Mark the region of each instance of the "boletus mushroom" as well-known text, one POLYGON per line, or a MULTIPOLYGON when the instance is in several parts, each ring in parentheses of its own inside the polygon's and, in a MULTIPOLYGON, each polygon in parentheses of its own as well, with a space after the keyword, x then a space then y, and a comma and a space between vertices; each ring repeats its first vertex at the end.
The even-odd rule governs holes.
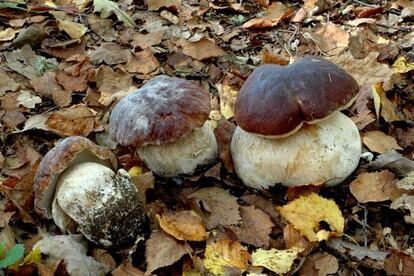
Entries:
POLYGON ((206 121, 210 112, 210 98, 208 92, 190 81, 174 77, 162 75, 156 77, 149 81, 136 91, 128 95, 118 102, 113 109, 110 117, 109 130, 112 139, 122 145, 134 147, 142 160, 155 174, 165 177, 170 177, 193 174, 197 168, 211 163, 217 157, 217 143, 212 129, 206 121))
POLYGON ((121 168, 116 174, 117 162, 113 153, 108 149, 97 145, 88 139, 80 136, 73 136, 62 140, 46 154, 39 165, 34 181, 35 201, 35 209, 39 214, 48 219, 52 218, 61 231, 72 233, 79 231, 88 239, 104 247, 122 248, 133 245, 142 232, 145 219, 143 209, 143 205, 138 190, 130 180, 128 173, 121 168))
POLYGON ((271 64, 261 65, 252 72, 241 88, 237 96, 235 106, 235 119, 238 125, 231 142, 231 151, 236 173, 246 185, 256 188, 267 188, 278 183, 287 186, 315 184, 335 185, 340 183, 353 172, 359 162, 361 147, 359 132, 352 120, 340 112, 351 105, 358 91, 358 85, 351 75, 325 59, 314 57, 305 57, 287 66, 271 64))

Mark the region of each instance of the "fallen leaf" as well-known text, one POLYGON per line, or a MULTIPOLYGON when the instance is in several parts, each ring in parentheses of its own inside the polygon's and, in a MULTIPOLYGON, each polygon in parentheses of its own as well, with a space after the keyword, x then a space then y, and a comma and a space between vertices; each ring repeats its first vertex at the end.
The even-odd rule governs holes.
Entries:
POLYGON ((17 98, 17 103, 19 106, 21 105, 27 108, 34 108, 36 104, 38 104, 42 102, 42 99, 39 97, 32 94, 31 91, 27 90, 21 90, 18 97, 17 98))
POLYGON ((392 67, 394 71, 394 72, 402 74, 402 73, 406 73, 410 71, 414 70, 414 63, 408 63, 405 57, 404 56, 400 56, 393 64, 392 67))
POLYGON ((393 201, 390 206, 390 208, 395 210, 398 209, 405 209, 409 211, 410 215, 411 218, 414 219, 414 195, 409 195, 403 194, 398 198, 393 201))
POLYGON ((183 53, 195 59, 199 60, 203 60, 224 55, 225 53, 219 46, 215 45, 214 41, 211 40, 206 38, 204 38, 200 40, 199 41, 190 43, 183 48, 183 53))
POLYGON ((407 158, 403 156, 395 150, 390 151, 385 153, 378 156, 376 160, 370 162, 369 165, 370 168, 375 170, 382 169, 389 169, 393 171, 396 175, 400 177, 404 177, 414 170, 414 161, 407 158))
POLYGON ((39 249, 43 254, 48 255, 48 261, 55 261, 63 259, 65 262, 67 272, 71 275, 106 275, 109 271, 109 267, 96 261, 91 257, 87 256, 87 242, 82 235, 59 235, 55 236, 51 236, 45 237, 34 245, 34 249, 39 249))
POLYGON ((242 25, 244 27, 242 28, 251 29, 268 28, 273 27, 277 25, 282 21, 288 18, 293 15, 293 9, 288 7, 281 2, 274 2, 269 5, 267 9, 264 17, 253 18, 242 25))
POLYGON ((155 11, 160 9, 161 8, 165 8, 172 9, 175 11, 179 11, 181 6, 181 0, 145 0, 146 3, 149 11, 155 11))
POLYGON ((274 223, 276 223, 279 227, 284 228, 286 225, 280 221, 283 219, 274 206, 274 205, 271 201, 264 198, 256 194, 250 194, 242 197, 241 198, 244 202, 250 205, 254 205, 257 208, 265 212, 270 216, 274 223))
POLYGON ((91 255, 95 260, 101 263, 106 265, 112 269, 115 269, 116 265, 116 263, 114 259, 108 251, 104 249, 98 248, 96 248, 92 250, 91 255))
POLYGON ((345 221, 339 208, 333 200, 326 199, 314 193, 306 196, 303 196, 281 207, 275 207, 285 219, 296 229, 310 241, 317 241, 326 240, 332 236, 338 236, 342 235, 345 221), (320 228, 320 224, 322 221, 328 224, 331 230, 329 231, 320 228))
POLYGON ((283 250, 272 249, 268 250, 258 249, 252 253, 252 265, 257 266, 261 266, 266 268, 274 272, 279 275, 289 272, 295 259, 299 256, 298 255, 303 249, 293 247, 289 249, 283 250))
POLYGON ((349 36, 348 32, 340 28, 336 25, 332 23, 328 23, 318 28, 314 29, 310 32, 306 33, 306 36, 312 40, 316 44, 320 50, 326 54, 331 55, 336 55, 340 53, 345 50, 348 45, 349 41, 349 36))
POLYGON ((10 77, 4 72, 0 72, 0 95, 8 91, 16 91, 19 87, 20 86, 14 79, 10 77))
POLYGON ((299 231, 295 229, 292 225, 288 224, 283 230, 283 235, 285 246, 288 248, 296 247, 297 248, 301 248, 305 250, 307 250, 312 247, 313 244, 306 239, 306 238, 301 235, 299 231))
POLYGON ((248 266, 248 262, 250 259, 250 255, 246 249, 237 241, 225 240, 218 240, 214 242, 207 245, 204 255, 204 265, 207 270, 212 273, 216 275, 221 275, 225 274, 227 267, 232 268, 238 269, 242 272, 246 271, 248 266))
POLYGON ((234 107, 238 90, 234 89, 235 88, 231 86, 226 84, 216 84, 217 89, 218 89, 220 100, 220 111, 222 115, 223 115, 225 119, 228 119, 234 116, 234 107))
POLYGON ((51 114, 47 120, 47 125, 50 131, 52 131, 62 136, 73 136, 78 135, 83 136, 87 136, 92 132, 94 127, 95 117, 96 112, 82 104, 78 104, 80 105, 75 105, 69 108, 61 109, 51 114))
POLYGON ((381 154, 393 149, 396 150, 402 150, 402 148, 398 145, 396 140, 394 137, 387 135, 384 133, 380 131, 369 131, 364 134, 363 138, 363 142, 369 149, 370 150, 374 152, 381 153, 381 154))
POLYGON ((139 47, 143 49, 160 44, 161 43, 164 36, 164 31, 159 31, 161 32, 155 32, 146 34, 136 33, 132 36, 131 46, 135 47, 139 47))
POLYGON ((135 267, 133 265, 130 261, 124 261, 124 262, 113 271, 112 270, 112 275, 115 276, 126 276, 124 275, 133 276, 142 276, 146 275, 142 271, 135 267))
POLYGON ((124 92, 133 86, 133 82, 132 75, 127 73, 120 70, 114 71, 111 67, 103 65, 99 67, 93 79, 96 83, 97 88, 101 93, 101 97, 100 101, 105 102, 104 98, 106 98, 118 92, 124 92))
POLYGON ((232 137, 236 127, 234 124, 222 118, 218 121, 217 126, 214 130, 214 133, 217 141, 218 151, 218 157, 224 166, 226 170, 230 173, 234 172, 233 160, 232 159, 230 147, 232 137))
POLYGON ((150 48, 147 48, 143 50, 143 51, 135 53, 125 66, 125 68, 128 72, 146 75, 151 73, 157 70, 160 66, 160 64, 157 59, 153 54, 150 48))
POLYGON ((239 206, 237 202, 237 198, 233 196, 227 191, 223 189, 216 187, 211 187, 209 188, 203 188, 187 196, 187 199, 195 201, 199 213, 203 219, 205 223, 207 230, 213 229, 220 225, 223 226, 239 224, 241 218, 239 211, 239 206))
POLYGON ((146 191, 150 189, 154 189, 155 179, 153 174, 151 171, 135 176, 131 176, 131 180, 133 184, 137 187, 141 197, 142 201, 145 203, 147 202, 146 193, 146 191))
POLYGON ((318 252, 308 256, 307 257, 302 267, 299 272, 299 275, 303 276, 312 275, 325 275, 336 274, 339 268, 339 264, 338 259, 334 256, 325 252, 321 253, 318 252))
POLYGON ((64 31, 73 39, 78 39, 82 37, 88 30, 88 28, 83 25, 84 24, 72 22, 67 20, 62 20, 58 19, 58 26, 59 30, 63 30, 64 31))
POLYGON ((114 65, 123 63, 127 63, 129 61, 131 54, 129 50, 124 48, 115 43, 109 42, 103 44, 98 48, 90 53, 90 55, 89 55, 91 59, 94 64, 99 64, 103 62, 104 62, 108 65, 114 65))
POLYGON ((394 250, 392 252, 385 260, 384 268, 387 275, 395 275, 399 276, 408 275, 412 275, 412 274, 414 270, 414 258, 411 256, 400 251, 394 250))
POLYGON ((402 190, 398 189, 396 185, 397 180, 395 178, 394 174, 386 170, 379 172, 367 173, 363 173, 359 174, 355 180, 350 184, 350 190, 353 196, 361 203, 372 202, 376 202, 388 200, 393 200, 397 198, 402 195, 402 190))
POLYGON ((397 182, 396 185, 399 189, 403 189, 408 191, 413 190, 414 190, 414 171, 411 171, 402 179, 397 182))
POLYGON ((201 241, 205 240, 206 234, 206 230, 201 218, 193 211, 181 211, 171 214, 167 213, 160 216, 158 214, 157 216, 160 226, 165 232, 179 240, 197 241, 201 241))
POLYGON ((42 76, 37 78, 31 79, 30 83, 35 91, 36 93, 45 98, 49 99, 53 99, 53 95, 59 91, 64 89, 57 83, 56 79, 56 75, 55 72, 47 72, 42 76))
POLYGON ((9 41, 13 39, 18 32, 19 31, 12 28, 8 28, 1 31, 0 32, 0 41, 9 41))
POLYGON ((116 40, 118 35, 117 31, 113 28, 113 21, 110 19, 102 19, 95 15, 92 15, 88 17, 88 22, 90 27, 92 31, 99 35, 104 41, 109 42, 116 40))
POLYGON ((394 121, 405 120, 405 116, 397 111, 398 107, 396 103, 394 103, 387 98, 386 92, 383 88, 382 84, 381 83, 377 83, 373 85, 372 86, 372 91, 374 102, 377 117, 382 116, 386 122, 392 122, 394 121))
POLYGON ((336 56, 328 57, 326 58, 345 70, 355 78, 361 88, 365 84, 375 84, 379 82, 383 83, 384 90, 388 90, 392 88, 392 84, 391 77, 394 73, 392 69, 386 64, 380 63, 375 59, 380 55, 376 52, 370 52, 366 58, 362 59, 355 59, 350 52, 345 52, 341 54, 336 56))
POLYGON ((274 225, 269 216, 269 215, 259 209, 257 209, 253 206, 240 206, 240 212, 242 220, 240 226, 228 226, 236 235, 239 241, 252 245, 256 247, 267 247, 269 246, 271 230, 274 225))
POLYGON ((93 0, 94 12, 100 12, 100 17, 103 19, 110 17, 114 13, 118 19, 124 23, 126 27, 136 27, 135 23, 129 15, 120 9, 117 3, 109 0, 93 0))
POLYGON ((191 252, 187 246, 182 242, 178 241, 172 237, 166 234, 162 231, 157 231, 159 232, 152 233, 150 237, 146 242, 146 250, 145 254, 147 263, 147 270, 145 275, 150 275, 154 271, 159 268, 171 265, 180 259, 186 254, 191 252))

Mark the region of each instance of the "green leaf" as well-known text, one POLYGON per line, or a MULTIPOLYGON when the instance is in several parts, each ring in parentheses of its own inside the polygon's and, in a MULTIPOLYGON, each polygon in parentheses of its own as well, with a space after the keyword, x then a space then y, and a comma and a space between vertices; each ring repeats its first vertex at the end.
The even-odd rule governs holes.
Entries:
POLYGON ((24 256, 24 246, 21 244, 17 244, 8 250, 4 259, 0 260, 0 268, 5 268, 15 263, 19 260, 24 256))
POLYGON ((114 2, 109 0, 94 0, 93 3, 94 8, 94 12, 100 12, 100 17, 102 18, 106 18, 110 16, 114 13, 120 21, 124 22, 125 26, 130 27, 136 27, 136 25, 130 16, 120 9, 117 3, 114 2))

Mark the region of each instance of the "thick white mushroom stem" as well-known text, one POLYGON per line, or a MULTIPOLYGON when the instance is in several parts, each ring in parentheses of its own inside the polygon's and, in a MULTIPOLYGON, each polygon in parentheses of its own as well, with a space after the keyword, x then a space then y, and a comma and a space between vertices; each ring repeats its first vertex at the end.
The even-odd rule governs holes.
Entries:
POLYGON ((136 226, 143 222, 142 204, 140 201, 138 190, 131 182, 127 172, 121 168, 116 175, 109 167, 93 162, 84 162, 75 165, 64 171, 57 181, 57 186, 52 207, 52 215, 55 222, 62 232, 69 232, 73 233, 77 230, 83 233, 88 239, 107 247, 115 245, 123 244, 127 239, 136 238, 137 233, 136 226))
POLYGON ((210 164, 217 156, 217 143, 211 126, 206 122, 201 128, 196 129, 189 135, 175 142, 158 145, 150 145, 137 148, 138 155, 151 170, 158 175, 165 177, 172 177, 180 175, 189 175, 194 173, 197 167, 210 164))
POLYGON ((337 185, 353 172, 358 165, 361 152, 361 143, 358 129, 351 119, 337 111, 336 114, 318 123, 302 127, 299 131, 288 137, 277 139, 269 139, 245 131, 239 127, 236 128, 231 144, 232 156, 236 172, 245 185, 258 189, 265 188, 280 183, 285 186, 295 186, 324 183, 329 186, 337 185))

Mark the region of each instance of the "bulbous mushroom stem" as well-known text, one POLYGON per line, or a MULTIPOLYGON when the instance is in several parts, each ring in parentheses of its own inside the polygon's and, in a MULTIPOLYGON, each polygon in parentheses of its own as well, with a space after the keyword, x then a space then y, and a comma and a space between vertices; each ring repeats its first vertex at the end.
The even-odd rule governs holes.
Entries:
POLYGON ((237 174, 246 185, 257 189, 264 188, 280 183, 285 186, 297 186, 325 182, 325 185, 332 186, 340 183, 355 170, 359 162, 361 151, 361 143, 358 129, 351 119, 339 112, 316 124, 305 126, 291 136, 278 139, 269 139, 245 131, 239 127, 236 128, 231 144, 231 150, 235 169, 237 174))
POLYGON ((90 240, 107 247, 112 246, 121 247, 135 240, 138 236, 144 222, 143 208, 137 188, 131 182, 127 172, 121 168, 116 175, 109 167, 93 162, 84 162, 75 165, 65 170, 57 181, 57 186, 52 207, 52 214, 55 222, 63 232, 71 232, 75 231, 74 226, 77 225, 80 231, 90 240))
POLYGON ((140 157, 151 170, 158 175, 165 177, 172 177, 184 174, 193 174, 198 166, 208 165, 211 161, 215 159, 217 155, 217 143, 211 126, 206 122, 202 127, 196 129, 191 133, 183 138, 175 142, 158 145, 150 145, 137 148, 137 152, 140 157))

